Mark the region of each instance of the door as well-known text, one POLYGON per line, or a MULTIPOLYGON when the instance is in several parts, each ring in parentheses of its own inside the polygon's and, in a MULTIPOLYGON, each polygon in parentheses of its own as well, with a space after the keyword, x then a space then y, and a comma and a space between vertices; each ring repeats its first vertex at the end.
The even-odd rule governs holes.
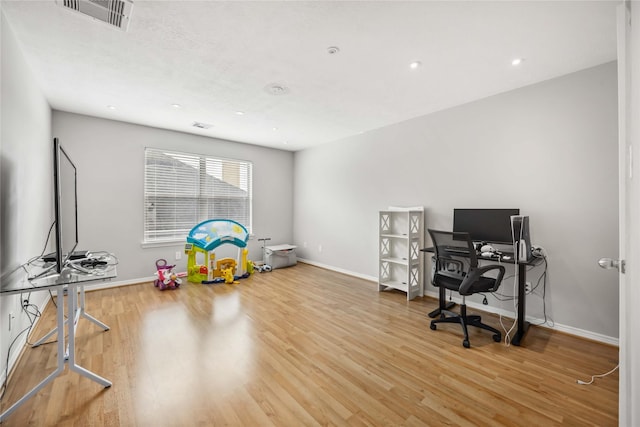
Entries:
POLYGON ((620 363, 619 402, 619 426, 640 426, 640 381, 640 291, 638 280, 640 273, 640 227, 640 167, 634 160, 640 151, 640 54, 640 3, 626 0, 618 8, 618 79, 619 111, 619 253, 621 261, 626 260, 619 274, 620 295, 619 310, 619 359, 620 363))

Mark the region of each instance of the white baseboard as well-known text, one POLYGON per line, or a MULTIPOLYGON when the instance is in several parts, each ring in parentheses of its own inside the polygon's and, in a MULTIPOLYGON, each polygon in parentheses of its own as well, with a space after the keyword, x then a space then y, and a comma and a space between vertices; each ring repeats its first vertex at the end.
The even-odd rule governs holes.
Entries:
POLYGON ((87 292, 97 290, 113 288, 123 286, 134 285, 148 282, 152 282, 158 277, 154 275, 155 276, 151 276, 134 279, 123 281, 108 281, 97 283, 93 283, 84 290, 87 292))
POLYGON ((309 260, 305 259, 298 258, 297 260, 300 262, 333 271, 341 273, 347 275, 359 278, 377 283, 378 279, 377 277, 369 276, 343 269, 328 265, 309 260))

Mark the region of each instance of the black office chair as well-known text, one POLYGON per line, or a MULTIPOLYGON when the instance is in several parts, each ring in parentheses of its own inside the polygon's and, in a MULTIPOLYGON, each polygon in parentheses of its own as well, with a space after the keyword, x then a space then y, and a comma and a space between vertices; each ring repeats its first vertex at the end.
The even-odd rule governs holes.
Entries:
POLYGON ((496 329, 481 322, 481 317, 477 315, 467 315, 465 297, 477 293, 493 292, 498 289, 505 273, 505 266, 495 264, 478 267, 478 263, 475 248, 468 233, 440 231, 429 229, 428 231, 432 239, 436 254, 432 279, 432 284, 437 287, 445 288, 459 293, 462 297, 462 302, 459 314, 443 309, 440 313, 440 317, 431 321, 430 328, 435 331, 437 323, 460 323, 464 333, 463 347, 470 348, 467 326, 473 326, 493 332, 493 339, 497 342, 501 342, 501 332, 496 329), (495 278, 483 276, 487 273, 495 269, 498 273, 495 278), (465 269, 461 259, 468 259, 469 267, 465 269))

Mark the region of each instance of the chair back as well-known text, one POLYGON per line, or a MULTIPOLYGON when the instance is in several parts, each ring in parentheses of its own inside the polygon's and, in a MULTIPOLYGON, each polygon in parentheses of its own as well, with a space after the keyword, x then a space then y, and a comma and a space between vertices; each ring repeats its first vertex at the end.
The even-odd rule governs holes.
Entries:
POLYGON ((458 257, 463 257, 468 259, 471 268, 476 268, 478 264, 476 251, 469 233, 463 232, 456 232, 427 229, 430 235, 435 249, 436 257, 437 261, 458 257))

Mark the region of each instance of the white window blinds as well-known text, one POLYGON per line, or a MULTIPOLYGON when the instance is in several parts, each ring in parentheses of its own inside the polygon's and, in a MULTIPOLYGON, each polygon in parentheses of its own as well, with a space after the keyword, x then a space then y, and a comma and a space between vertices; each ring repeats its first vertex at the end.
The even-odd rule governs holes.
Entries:
POLYGON ((189 231, 200 222, 210 219, 230 219, 242 223, 251 234, 252 202, 252 162, 215 158, 201 155, 172 152, 145 147, 145 174, 144 197, 145 208, 144 229, 144 242, 149 243, 184 239, 189 231))

